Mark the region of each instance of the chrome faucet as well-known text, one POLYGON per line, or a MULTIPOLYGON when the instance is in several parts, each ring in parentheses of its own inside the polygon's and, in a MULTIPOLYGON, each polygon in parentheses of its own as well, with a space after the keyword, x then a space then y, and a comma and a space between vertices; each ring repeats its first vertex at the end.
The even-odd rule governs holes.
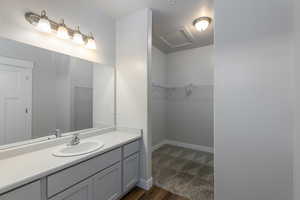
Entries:
POLYGON ((77 133, 78 134, 74 134, 69 144, 71 146, 78 145, 80 142, 79 134, 77 133))
POLYGON ((57 138, 61 137, 62 135, 61 130, 59 129, 55 129, 55 131, 53 131, 53 133, 56 137, 57 138))

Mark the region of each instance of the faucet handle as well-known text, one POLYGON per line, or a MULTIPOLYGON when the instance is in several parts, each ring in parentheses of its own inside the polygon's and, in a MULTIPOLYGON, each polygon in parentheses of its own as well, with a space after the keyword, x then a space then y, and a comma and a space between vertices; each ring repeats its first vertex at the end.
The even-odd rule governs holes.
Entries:
POLYGON ((62 133, 61 135, 61 130, 59 129, 55 129, 55 130, 50 132, 50 133, 55 135, 57 139, 58 138, 61 137, 62 133))
POLYGON ((56 129, 55 131, 56 135, 55 133, 56 137, 61 137, 61 130, 60 129, 56 129))
POLYGON ((72 146, 77 145, 80 143, 79 133, 75 133, 74 135, 73 133, 73 136, 70 142, 71 147, 72 146))
POLYGON ((75 133, 74 132, 73 137, 79 137, 79 133, 75 133))

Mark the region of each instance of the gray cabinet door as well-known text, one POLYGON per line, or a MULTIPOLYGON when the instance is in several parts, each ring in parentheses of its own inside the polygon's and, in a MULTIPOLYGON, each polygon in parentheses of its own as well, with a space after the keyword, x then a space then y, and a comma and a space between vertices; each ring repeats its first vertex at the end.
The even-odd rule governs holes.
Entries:
POLYGON ((90 178, 73 186, 65 191, 56 195, 49 200, 92 200, 92 178, 90 178))
POLYGON ((0 195, 0 200, 40 200, 42 199, 41 194, 41 188, 40 181, 35 181, 37 182, 34 182, 24 186, 12 191, 1 196, 0 195))
POLYGON ((139 153, 137 153, 130 156, 124 160, 123 169, 123 191, 126 192, 133 188, 137 183, 139 179, 139 153))
POLYGON ((93 186, 94 200, 115 200, 119 198, 121 194, 122 190, 121 185, 122 185, 121 180, 121 165, 122 164, 118 163, 111 167, 95 175, 93 179, 93 186))

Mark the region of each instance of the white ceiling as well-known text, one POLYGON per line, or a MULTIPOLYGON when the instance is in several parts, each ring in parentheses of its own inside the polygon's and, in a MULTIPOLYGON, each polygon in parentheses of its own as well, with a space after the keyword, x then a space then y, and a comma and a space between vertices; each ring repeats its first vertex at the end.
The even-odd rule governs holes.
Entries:
POLYGON ((192 24, 193 20, 201 16, 208 16, 212 18, 214 15, 213 0, 108 0, 104 1, 100 0, 101 1, 96 1, 97 7, 101 9, 103 13, 114 18, 118 18, 140 9, 148 7, 153 10, 153 44, 166 53, 208 45, 213 44, 213 24, 204 32, 198 32, 192 24), (178 45, 166 45, 166 38, 172 39, 172 42, 178 45), (182 47, 175 47, 180 46, 182 47))

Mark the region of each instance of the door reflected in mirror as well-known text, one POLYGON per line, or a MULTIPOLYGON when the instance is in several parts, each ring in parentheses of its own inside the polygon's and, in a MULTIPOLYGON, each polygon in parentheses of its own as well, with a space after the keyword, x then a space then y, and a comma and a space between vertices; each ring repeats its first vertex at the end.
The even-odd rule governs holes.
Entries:
POLYGON ((113 66, 99 64, 51 51, 10 40, 0 38, 0 145, 4 145, 47 136, 52 135, 58 130, 63 133, 93 128, 102 128, 114 126, 114 70, 113 66))

